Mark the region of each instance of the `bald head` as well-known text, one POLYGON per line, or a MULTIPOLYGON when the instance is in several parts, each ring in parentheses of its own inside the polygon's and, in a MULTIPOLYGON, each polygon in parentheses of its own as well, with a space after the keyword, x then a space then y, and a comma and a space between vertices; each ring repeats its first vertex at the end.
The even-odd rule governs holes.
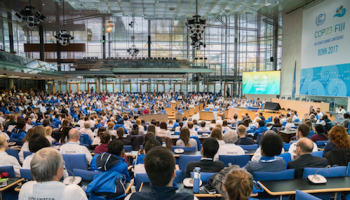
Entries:
POLYGON ((79 130, 74 128, 75 129, 72 129, 69 131, 69 135, 70 141, 75 142, 79 141, 80 135, 79 130))
POLYGON ((301 152, 304 154, 311 154, 313 150, 313 145, 314 147, 313 141, 307 138, 301 138, 299 141, 298 139, 297 146, 300 147, 301 152))

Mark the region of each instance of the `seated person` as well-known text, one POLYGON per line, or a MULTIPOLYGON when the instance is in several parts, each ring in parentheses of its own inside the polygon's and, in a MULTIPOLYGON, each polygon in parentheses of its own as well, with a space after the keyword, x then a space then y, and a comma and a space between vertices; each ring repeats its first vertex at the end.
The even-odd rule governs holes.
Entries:
POLYGON ((198 136, 197 131, 196 132, 194 126, 193 122, 189 122, 188 121, 187 126, 190 132, 190 136, 198 136))
POLYGON ((186 173, 186 177, 191 177, 190 172, 193 172, 194 167, 199 167, 201 168, 200 172, 220 172, 225 166, 223 162, 219 161, 214 161, 213 159, 219 148, 219 144, 217 140, 213 138, 208 138, 203 141, 201 152, 202 153, 202 157, 201 161, 197 162, 189 162, 187 166, 186 173))
POLYGON ((326 135, 325 130, 323 126, 319 124, 316 124, 314 127, 314 131, 316 133, 309 138, 314 142, 319 141, 325 141, 329 140, 328 136, 326 135))
POLYGON ((20 141, 24 139, 26 135, 26 130, 25 132, 26 126, 26 124, 24 120, 20 120, 17 122, 17 126, 14 128, 13 129, 11 133, 10 138, 11 140, 15 139, 20 140, 20 141))
POLYGON ((69 142, 61 146, 60 150, 61 154, 85 154, 88 165, 90 165, 92 158, 92 157, 89 150, 84 146, 81 146, 79 142, 80 136, 79 130, 74 128, 69 131, 69 142))
POLYGON ((100 154, 104 152, 108 152, 108 145, 111 139, 110 134, 106 131, 107 132, 103 132, 100 136, 101 144, 95 148, 94 153, 96 154, 100 154))
POLYGON ((228 128, 228 121, 227 120, 223 120, 222 129, 222 131, 226 131, 231 130, 229 126, 228 128))
POLYGON ((20 171, 21 167, 18 161, 15 157, 12 156, 7 154, 5 151, 8 147, 8 144, 6 139, 5 136, 1 135, 0 136, 0 158, 1 162, 0 163, 0 167, 9 166, 13 166, 13 167, 16 177, 20 177, 20 171))
MULTIPOLYGON (((309 134, 310 130, 310 127, 308 125, 304 124, 300 124, 297 129, 296 138, 298 140, 302 139, 303 138, 307 138, 309 134)), ((294 160, 296 156, 295 152, 296 148, 296 142, 292 143, 291 144, 288 151, 291 155, 291 160, 294 160)), ((313 152, 319 151, 317 146, 314 142, 313 145, 314 143, 313 152)))
POLYGON ((107 129, 104 127, 100 127, 99 129, 98 127, 97 134, 97 135, 94 139, 92 143, 93 147, 95 145, 99 145, 101 144, 101 140, 100 136, 105 132, 107 132, 107 129))
POLYGON ((236 170, 226 175, 228 176, 226 178, 226 179, 224 183, 223 188, 230 200, 248 200, 253 190, 253 178, 251 174, 246 172, 245 170, 236 170))
POLYGON ((287 120, 287 125, 286 123, 285 128, 287 131, 292 129, 290 128, 295 126, 294 122, 293 124, 293 119, 290 117, 288 117, 287 120))
POLYGON ((91 129, 91 123, 89 121, 85 121, 87 122, 84 122, 84 128, 82 128, 80 129, 80 133, 89 135, 89 136, 92 142, 93 140, 94 142, 94 135, 91 129))
POLYGON ((87 200, 87 196, 83 190, 80 186, 74 184, 66 185, 60 182, 64 172, 64 162, 62 156, 56 149, 52 148, 43 148, 34 155, 30 164, 31 173, 33 177, 36 181, 30 181, 25 183, 21 188, 18 199, 57 199, 55 200, 72 199, 87 200))
POLYGON ((103 172, 108 171, 115 171, 126 176, 126 181, 130 181, 130 176, 128 170, 128 166, 124 159, 125 155, 125 152, 123 147, 123 143, 119 140, 112 140, 108 145, 108 153, 104 153, 97 155, 94 156, 91 162, 90 170, 93 171, 99 171, 103 172))
MULTIPOLYGON (((348 128, 349 121, 350 115, 349 113, 344 113, 343 118, 344 116, 344 120, 341 124, 340 122, 340 125, 346 128, 348 128)), ((339 122, 336 122, 336 124, 339 124, 339 122)))
MULTIPOLYGON (((146 144, 145 145, 144 152, 146 156, 148 151, 149 152, 153 147, 161 146, 161 144, 158 140, 154 138, 155 139, 152 139, 148 140, 146 144)), ((143 163, 141 164, 136 164, 134 170, 135 177, 138 173, 146 173, 146 171, 143 163)))
POLYGON ((177 146, 196 147, 195 148, 197 151, 197 141, 195 139, 191 138, 190 137, 190 132, 188 128, 182 128, 180 132, 179 138, 181 139, 177 140, 176 145, 177 146))
POLYGON ((121 141, 123 144, 124 145, 131 145, 131 141, 125 138, 124 139, 124 135, 125 133, 123 128, 119 127, 117 130, 117 140, 121 141))
POLYGON ((258 123, 258 127, 256 131, 254 131, 254 136, 256 137, 261 134, 262 134, 268 130, 266 126, 265 125, 265 121, 261 120, 259 120, 258 123))
POLYGON ((24 160, 22 169, 30 169, 30 163, 32 159, 36 152, 43 148, 52 146, 51 145, 51 143, 43 136, 38 134, 34 134, 29 140, 29 149, 32 154, 27 156, 24 160))
POLYGON ((144 165, 149 179, 151 183, 151 191, 147 192, 137 192, 129 194, 124 200, 137 199, 189 199, 198 200, 193 194, 185 193, 178 193, 178 187, 173 185, 174 178, 176 177, 175 160, 171 151, 163 147, 158 146, 151 149, 147 154, 144 161, 144 165))
POLYGON ((296 154, 298 158, 295 160, 288 163, 287 168, 288 169, 295 169, 295 178, 302 178, 304 169, 306 167, 323 168, 327 166, 328 162, 326 158, 323 158, 311 155, 313 148, 313 143, 310 139, 306 138, 299 139, 296 145, 296 154))
POLYGON ((214 162, 215 161, 219 160, 219 155, 244 155, 245 153, 245 152, 242 148, 242 147, 235 145, 234 142, 236 142, 238 137, 237 133, 233 130, 229 130, 223 135, 223 139, 225 143, 224 145, 220 145, 219 149, 217 153, 214 158, 214 162))
POLYGON ((329 137, 330 142, 327 143, 324 149, 324 154, 334 149, 349 149, 350 147, 350 141, 348 135, 348 134, 345 128, 341 126, 333 126, 328 135, 329 137))
POLYGON ((243 125, 239 125, 237 129, 238 135, 239 135, 239 139, 234 143, 237 145, 251 145, 255 144, 254 140, 250 137, 246 137, 246 127, 243 125))
POLYGON ((204 121, 202 121, 200 125, 200 126, 197 131, 200 132, 209 132, 210 131, 208 126, 207 128, 206 126, 206 122, 204 121))
POLYGON ((274 132, 272 131, 268 131, 262 136, 261 141, 261 154, 262 156, 259 161, 249 161, 246 166, 242 167, 245 169, 250 173, 257 172, 273 172, 285 170, 285 161, 280 157, 274 157, 281 154, 281 150, 283 147, 283 143, 281 137, 274 132))

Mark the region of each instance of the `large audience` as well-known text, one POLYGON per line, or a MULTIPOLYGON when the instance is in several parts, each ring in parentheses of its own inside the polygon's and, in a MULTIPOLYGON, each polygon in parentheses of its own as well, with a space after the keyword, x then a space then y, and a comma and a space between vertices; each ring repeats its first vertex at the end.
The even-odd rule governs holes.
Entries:
POLYGON ((182 171, 184 178, 189 178, 196 167, 200 167, 200 172, 221 173, 225 170, 225 165, 220 159, 220 155, 246 155, 245 147, 257 145, 250 161, 243 166, 230 170, 222 181, 224 197, 228 199, 248 199, 253 189, 253 172, 275 172, 287 169, 295 169, 295 178, 302 178, 304 167, 323 168, 330 164, 329 159, 336 163, 338 158, 330 157, 332 150, 350 149, 350 141, 347 133, 349 114, 342 106, 337 111, 342 122, 333 124, 328 115, 311 106, 308 113, 299 113, 288 108, 284 114, 277 115, 273 118, 260 111, 251 116, 247 114, 228 116, 222 115, 209 121, 200 120, 193 116, 188 118, 172 120, 165 119, 160 121, 154 120, 147 122, 138 118, 142 115, 153 115, 171 107, 171 103, 181 101, 173 110, 185 110, 202 104, 205 108, 223 110, 231 108, 257 107, 263 109, 266 100, 239 98, 225 98, 218 94, 198 93, 184 94, 180 92, 116 93, 50 93, 30 91, 26 93, 5 94, 1 97, 0 108, 0 166, 12 166, 17 177, 21 176, 20 169, 30 169, 33 179, 23 185, 19 194, 19 199, 51 198, 56 199, 87 199, 87 195, 80 186, 72 185, 65 186, 60 180, 69 176, 62 156, 69 154, 84 154, 90 171, 107 173, 118 172, 129 182, 139 174, 146 173, 152 185, 152 192, 135 192, 127 195, 125 199, 182 199, 198 199, 191 194, 174 192, 178 189, 172 184, 176 178, 178 167, 171 148, 193 148, 202 155, 201 159, 190 161, 182 171), (5 152, 7 148, 20 148, 19 160, 5 152), (294 131, 294 136, 288 141, 282 141, 281 131, 294 131), (125 145, 131 145, 132 151, 136 152, 134 157, 129 156, 125 145), (313 156, 312 153, 322 149, 324 157, 313 156), (319 148, 316 142, 325 141, 325 145, 319 148), (281 155, 289 152, 289 159, 285 159, 281 155), (30 155, 24 156, 27 151, 30 155))

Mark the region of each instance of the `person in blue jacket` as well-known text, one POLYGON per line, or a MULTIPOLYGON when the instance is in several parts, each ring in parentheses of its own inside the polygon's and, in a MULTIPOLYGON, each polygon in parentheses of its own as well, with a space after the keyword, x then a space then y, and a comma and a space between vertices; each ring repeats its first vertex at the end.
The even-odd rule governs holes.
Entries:
POLYGON ((10 138, 11 140, 13 139, 17 139, 21 141, 26 135, 25 126, 26 128, 26 122, 24 120, 20 120, 17 122, 17 126, 12 130, 10 138))
POLYGON ((93 171, 102 171, 100 172, 109 171, 115 171, 126 176, 126 181, 130 181, 131 179, 128 170, 128 166, 124 158, 125 154, 125 151, 123 147, 123 143, 119 140, 112 140, 108 145, 108 153, 104 153, 100 154, 94 156, 91 162, 90 170, 93 171))
POLYGON ((265 121, 263 120, 259 120, 258 123, 259 125, 257 130, 255 131, 254 132, 254 136, 258 136, 259 134, 263 134, 264 132, 268 130, 266 126, 265 125, 265 121))
POLYGON ((125 133, 129 133, 128 132, 124 126, 124 120, 125 119, 122 118, 118 119, 118 120, 115 126, 114 125, 114 130, 116 130, 120 127, 122 127, 123 128, 125 133))

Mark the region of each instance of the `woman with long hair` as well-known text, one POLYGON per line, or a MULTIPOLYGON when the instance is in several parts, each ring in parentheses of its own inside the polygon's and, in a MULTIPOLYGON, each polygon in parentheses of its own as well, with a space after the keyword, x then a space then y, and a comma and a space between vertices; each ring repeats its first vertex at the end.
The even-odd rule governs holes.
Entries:
POLYGON ((71 127, 67 127, 63 128, 61 137, 59 142, 61 143, 65 143, 69 141, 69 131, 73 128, 71 127))
POLYGON ((197 149, 197 141, 195 139, 191 138, 190 137, 190 130, 187 128, 182 128, 180 132, 179 138, 181 139, 177 140, 176 145, 177 146, 196 147, 194 148, 197 149))
POLYGON ((225 198, 227 200, 248 200, 253 190, 253 178, 251 174, 243 170, 236 170, 231 173, 229 173, 226 177, 223 188, 226 192, 227 194, 225 198))
POLYGON ((139 125, 135 123, 134 125, 133 123, 133 128, 130 134, 131 135, 139 135, 139 125))
POLYGON ((333 127, 328 134, 330 142, 329 141, 325 147, 324 151, 324 155, 325 153, 334 149, 349 149, 350 147, 350 142, 347 131, 346 130, 343 126, 333 126, 333 127))
POLYGON ((321 124, 316 124, 314 128, 315 132, 316 133, 309 138, 314 142, 319 141, 325 141, 329 140, 328 135, 327 137, 326 132, 324 128, 321 124))
POLYGON ((22 139, 22 144, 23 144, 19 153, 19 157, 21 162, 25 161, 24 160, 24 157, 23 152, 25 151, 29 151, 29 139, 30 139, 33 134, 34 136, 34 128, 30 128, 26 134, 27 135, 23 138, 25 139, 22 139))

